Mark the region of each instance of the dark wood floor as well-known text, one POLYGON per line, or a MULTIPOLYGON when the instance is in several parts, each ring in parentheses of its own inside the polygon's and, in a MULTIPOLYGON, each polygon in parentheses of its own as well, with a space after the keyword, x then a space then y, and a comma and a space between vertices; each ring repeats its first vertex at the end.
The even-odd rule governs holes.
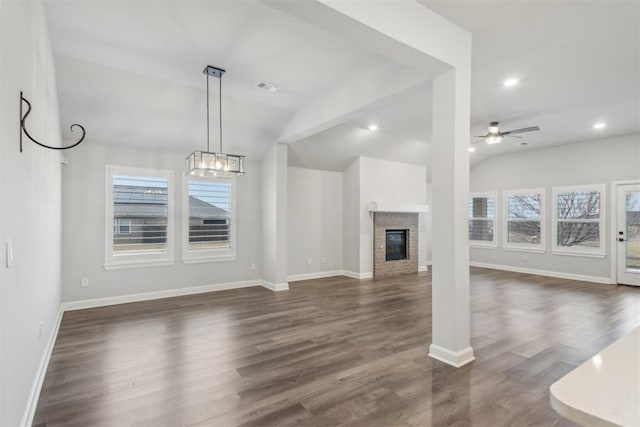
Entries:
POLYGON ((472 341, 477 361, 458 370, 427 357, 431 323, 431 276, 426 273, 389 279, 360 281, 343 277, 292 283, 289 291, 275 293, 259 287, 92 309, 65 313, 38 405, 35 425, 174 426, 290 425, 435 426, 538 426, 573 425, 553 412, 547 400, 549 385, 640 323, 640 289, 595 284, 473 268, 472 273, 472 341))

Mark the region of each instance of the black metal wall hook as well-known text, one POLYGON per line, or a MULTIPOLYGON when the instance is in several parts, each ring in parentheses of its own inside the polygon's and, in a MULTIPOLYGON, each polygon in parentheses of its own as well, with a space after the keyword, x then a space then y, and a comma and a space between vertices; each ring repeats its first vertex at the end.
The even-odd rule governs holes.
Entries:
POLYGON ((81 143, 85 139, 86 133, 84 127, 78 124, 72 124, 70 127, 71 132, 73 132, 75 127, 79 127, 82 132, 82 136, 77 142, 72 145, 65 147, 54 147, 41 143, 33 138, 28 132, 25 126, 26 120, 30 113, 32 109, 31 103, 23 96, 23 92, 21 90, 20 95, 20 152, 24 151, 23 150, 22 137, 23 132, 31 141, 42 147, 55 150, 64 150, 69 149, 75 147, 81 143), (23 103, 26 103, 28 108, 26 112, 23 116, 23 103))

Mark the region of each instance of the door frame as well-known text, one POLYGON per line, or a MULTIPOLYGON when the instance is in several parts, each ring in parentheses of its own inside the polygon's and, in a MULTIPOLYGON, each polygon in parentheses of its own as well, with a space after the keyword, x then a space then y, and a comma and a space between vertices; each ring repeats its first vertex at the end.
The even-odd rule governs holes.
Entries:
POLYGON ((612 180, 610 190, 610 209, 611 215, 608 217, 612 218, 610 225, 610 236, 611 258, 610 262, 611 266, 611 284, 618 284, 618 274, 617 261, 618 255, 617 232, 617 226, 618 214, 617 210, 618 206, 617 193, 617 187, 623 185, 640 185, 640 179, 613 181, 612 180))

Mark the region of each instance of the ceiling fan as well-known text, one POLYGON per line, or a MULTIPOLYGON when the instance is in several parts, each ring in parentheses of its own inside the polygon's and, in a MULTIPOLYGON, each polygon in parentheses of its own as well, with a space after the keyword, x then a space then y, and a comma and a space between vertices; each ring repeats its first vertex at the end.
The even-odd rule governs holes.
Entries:
POLYGON ((519 136, 512 135, 515 134, 536 131, 540 130, 539 126, 535 126, 501 132, 498 126, 499 122, 495 121, 496 122, 491 122, 488 128, 488 134, 480 136, 475 136, 483 139, 473 142, 474 144, 483 140, 487 142, 487 144, 496 144, 502 142, 505 136, 517 138, 522 138, 519 136))

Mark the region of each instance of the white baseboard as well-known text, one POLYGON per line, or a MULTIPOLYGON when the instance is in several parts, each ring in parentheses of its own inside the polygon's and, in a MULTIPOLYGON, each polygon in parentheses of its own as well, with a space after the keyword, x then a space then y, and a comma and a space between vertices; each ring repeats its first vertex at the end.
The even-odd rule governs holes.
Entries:
POLYGON ((468 347, 462 350, 455 352, 434 344, 431 344, 429 348, 429 356, 435 359, 448 364, 457 368, 461 367, 475 360, 472 347, 468 347))
POLYGON ((603 277, 577 274, 543 270, 511 266, 478 262, 470 262, 470 266, 506 271, 550 277, 598 283, 607 284, 611 284, 611 277, 603 277))
POLYGON ((272 291, 282 291, 287 290, 289 289, 289 285, 287 282, 283 283, 279 283, 277 284, 269 281, 263 280, 261 280, 260 285, 272 291))
POLYGON ((373 277, 373 273, 371 272, 367 272, 361 273, 345 270, 344 269, 343 274, 343 275, 349 277, 359 279, 368 279, 373 277))
POLYGON ((190 287, 150 292, 85 300, 66 302, 62 303, 61 307, 63 311, 68 311, 114 305, 135 302, 166 298, 178 296, 190 295, 225 290, 250 287, 263 285, 260 280, 249 280, 247 281, 241 281, 190 287))
POLYGON ((344 270, 332 270, 334 271, 329 271, 309 273, 291 275, 287 276, 287 281, 290 282, 295 281, 299 281, 323 278, 330 277, 340 276, 344 275, 344 270))
POLYGON ((64 310, 60 306, 53 327, 36 373, 23 415, 20 426, 25 427, 32 426, 41 390, 52 353, 58 334, 64 312, 64 310))

